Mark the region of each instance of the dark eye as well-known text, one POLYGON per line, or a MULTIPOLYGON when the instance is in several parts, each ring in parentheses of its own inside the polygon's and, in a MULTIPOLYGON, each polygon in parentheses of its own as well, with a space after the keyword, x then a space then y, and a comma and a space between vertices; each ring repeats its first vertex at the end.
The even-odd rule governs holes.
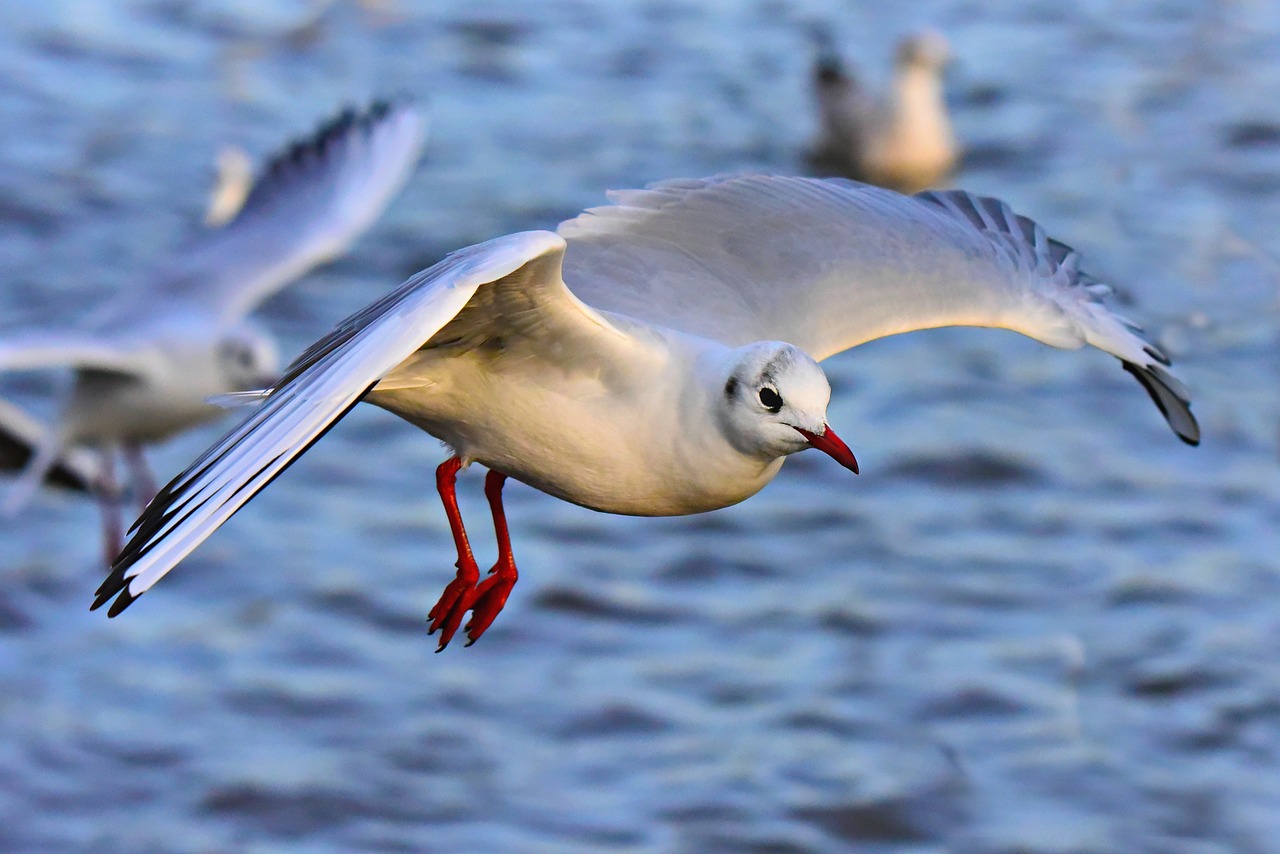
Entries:
POLYGON ((759 399, 762 405, 771 412, 775 413, 779 412, 783 405, 783 401, 779 394, 772 388, 766 386, 760 389, 759 394, 759 399))

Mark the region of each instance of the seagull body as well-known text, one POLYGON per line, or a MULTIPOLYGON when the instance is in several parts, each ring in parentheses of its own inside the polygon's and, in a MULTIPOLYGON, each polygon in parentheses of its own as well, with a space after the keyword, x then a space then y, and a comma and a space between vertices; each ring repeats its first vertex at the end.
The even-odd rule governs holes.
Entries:
POLYGON ((1194 445, 1200 436, 1183 386, 1165 370, 1166 358, 1100 301, 1108 288, 1079 271, 1079 255, 1000 202, 955 191, 910 197, 849 181, 746 176, 671 182, 611 195, 612 205, 593 209, 549 232, 521 232, 460 250, 349 318, 300 356, 273 388, 260 394, 261 407, 162 490, 137 523, 94 603, 114 616, 157 581, 362 399, 389 410, 446 442, 454 454, 437 468, 436 479, 458 550, 458 572, 428 616, 443 649, 471 610, 466 632, 473 643, 499 613, 517 577, 500 495, 508 475, 563 500, 608 513, 676 516, 732 505, 763 488, 790 454, 816 447, 856 473, 858 462, 825 420, 831 387, 817 361, 881 336, 947 325, 1006 327, 1063 349, 1090 344, 1113 355, 1145 386, 1179 437, 1194 445), (481 580, 456 504, 455 475, 471 462, 483 465, 500 555, 489 575, 481 580))
POLYGON ((943 95, 942 77, 950 55, 942 35, 928 31, 900 41, 891 84, 884 100, 879 102, 848 73, 825 35, 819 39, 820 54, 813 77, 813 90, 818 109, 819 135, 810 158, 819 168, 908 193, 936 186, 953 172, 958 158, 958 148, 943 95))
MULTIPOLYGON (((629 328, 621 316, 605 316, 613 330, 581 365, 567 358, 563 370, 548 378, 544 359, 530 359, 519 343, 499 354, 479 346, 456 354, 445 348, 423 350, 406 360, 364 398, 440 438, 466 462, 475 461, 563 500, 608 513, 645 516, 686 515, 720 508, 742 501, 760 490, 781 467, 782 458, 748 456, 724 441, 713 417, 715 398, 722 394, 732 351, 713 341, 658 328, 629 328), (571 448, 575 463, 567 465, 547 448, 571 448), (472 415, 492 409, 494 400, 503 403, 480 423, 472 415), (687 437, 672 443, 670 436, 687 437)), ((553 235, 545 234, 552 258, 562 254, 553 235)))
POLYGON ((155 270, 146 285, 102 306, 78 326, 0 334, 0 371, 71 368, 72 381, 56 425, 34 435, 31 418, 10 405, 0 408, 0 443, 10 448, 0 462, 23 471, 4 508, 15 513, 50 475, 67 470, 74 456, 76 477, 58 481, 97 495, 103 504, 107 562, 120 548, 121 534, 117 511, 124 492, 114 473, 116 455, 122 452, 130 471, 130 489, 144 506, 155 491, 140 449, 224 414, 206 399, 217 394, 263 387, 278 376, 278 352, 273 338, 246 316, 259 302, 316 265, 339 254, 374 221, 408 177, 419 156, 425 130, 423 120, 411 105, 378 103, 362 113, 347 110, 306 140, 294 143, 269 164, 235 217, 224 226, 206 232, 155 270), (96 471, 85 471, 83 449, 94 449, 96 471))
POLYGON ((109 447, 122 440, 142 444, 154 443, 220 416, 220 409, 206 401, 208 397, 267 378, 273 380, 278 370, 278 354, 273 341, 265 332, 244 321, 228 330, 194 316, 158 329, 154 324, 147 330, 151 352, 164 355, 145 367, 139 358, 136 374, 120 365, 78 367, 59 424, 63 445, 109 447))
POLYGON ((849 71, 824 34, 819 40, 820 53, 814 65, 811 83, 818 121, 818 135, 808 155, 811 164, 826 172, 860 178, 864 176, 869 131, 879 120, 879 105, 870 91, 849 71))

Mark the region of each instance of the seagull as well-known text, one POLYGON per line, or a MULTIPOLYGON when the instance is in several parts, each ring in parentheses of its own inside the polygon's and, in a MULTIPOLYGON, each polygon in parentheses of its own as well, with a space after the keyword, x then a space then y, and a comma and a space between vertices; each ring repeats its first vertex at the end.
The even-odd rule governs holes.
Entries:
POLYGON ((119 512, 125 492, 115 473, 117 455, 122 455, 129 470, 129 489, 143 507, 156 491, 141 448, 220 416, 223 411, 205 400, 218 393, 259 388, 278 377, 278 352, 273 338, 246 317, 262 301, 315 266, 342 253, 375 220, 407 180, 419 157, 425 134, 424 116, 408 101, 377 101, 361 112, 346 109, 306 139, 291 144, 269 162, 236 215, 223 227, 207 230, 155 268, 142 285, 106 303, 81 324, 0 333, 0 371, 69 368, 74 376, 56 425, 47 428, 7 401, 0 408, 0 468, 23 469, 3 507, 10 515, 20 510, 43 482, 94 494, 102 504, 106 561, 108 566, 124 540, 119 512))
POLYGON ((457 572, 427 616, 443 650, 471 611, 464 633, 475 643, 502 609, 518 577, 501 496, 508 476, 563 500, 606 513, 659 516, 701 513, 741 502, 765 486, 791 454, 816 447, 856 474, 856 457, 826 421, 831 389, 819 361, 870 340, 913 330, 955 325, 1007 328, 1059 348, 1095 347, 1117 357, 1147 390, 1176 434, 1191 445, 1200 441, 1186 388, 1166 370, 1168 358, 1102 302, 1110 288, 1079 270, 1080 255, 998 200, 952 191, 909 196, 843 179, 742 176, 676 181, 610 194, 611 205, 590 209, 557 229, 513 234, 459 250, 347 319, 302 354, 271 389, 255 393, 260 407, 162 490, 141 516, 91 606, 115 616, 158 581, 362 400, 392 412, 443 441, 452 452, 434 474, 457 551, 457 572), (482 579, 458 509, 455 488, 458 471, 481 463, 498 546, 496 565, 482 579))
POLYGON ((825 30, 815 33, 819 53, 814 70, 812 87, 818 111, 819 135, 809 158, 817 168, 909 193, 938 185, 955 169, 959 151, 942 94, 942 74, 950 60, 948 44, 942 35, 931 30, 904 38, 898 46, 891 88, 885 101, 878 101, 846 70, 825 30))

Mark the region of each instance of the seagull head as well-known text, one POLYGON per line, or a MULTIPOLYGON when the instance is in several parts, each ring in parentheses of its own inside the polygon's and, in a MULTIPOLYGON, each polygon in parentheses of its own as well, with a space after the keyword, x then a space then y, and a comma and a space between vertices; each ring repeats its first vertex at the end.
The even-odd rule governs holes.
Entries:
POLYGON ((831 392, 825 373, 812 357, 793 345, 780 342, 758 342, 735 350, 730 372, 723 386, 722 415, 730 441, 741 451, 771 460, 813 447, 823 451, 854 473, 858 472, 857 462, 852 452, 827 424, 826 411, 831 392))
POLYGON ((899 42, 896 61, 899 68, 918 68, 928 70, 939 75, 951 61, 949 43, 941 33, 931 30, 926 30, 904 38, 899 42))
POLYGON ((246 391, 262 389, 274 385, 279 376, 279 352, 273 337, 250 323, 243 323, 223 336, 217 345, 216 357, 221 383, 225 391, 246 391))

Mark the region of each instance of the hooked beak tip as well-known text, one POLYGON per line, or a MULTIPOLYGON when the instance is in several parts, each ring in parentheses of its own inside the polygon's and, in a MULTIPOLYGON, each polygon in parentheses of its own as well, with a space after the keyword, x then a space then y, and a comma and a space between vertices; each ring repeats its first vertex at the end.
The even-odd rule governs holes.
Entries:
POLYGON ((814 447, 824 452, 855 474, 859 473, 858 463, 853 453, 834 431, 829 426, 824 424, 824 430, 822 434, 816 434, 798 427, 794 428, 814 447))

